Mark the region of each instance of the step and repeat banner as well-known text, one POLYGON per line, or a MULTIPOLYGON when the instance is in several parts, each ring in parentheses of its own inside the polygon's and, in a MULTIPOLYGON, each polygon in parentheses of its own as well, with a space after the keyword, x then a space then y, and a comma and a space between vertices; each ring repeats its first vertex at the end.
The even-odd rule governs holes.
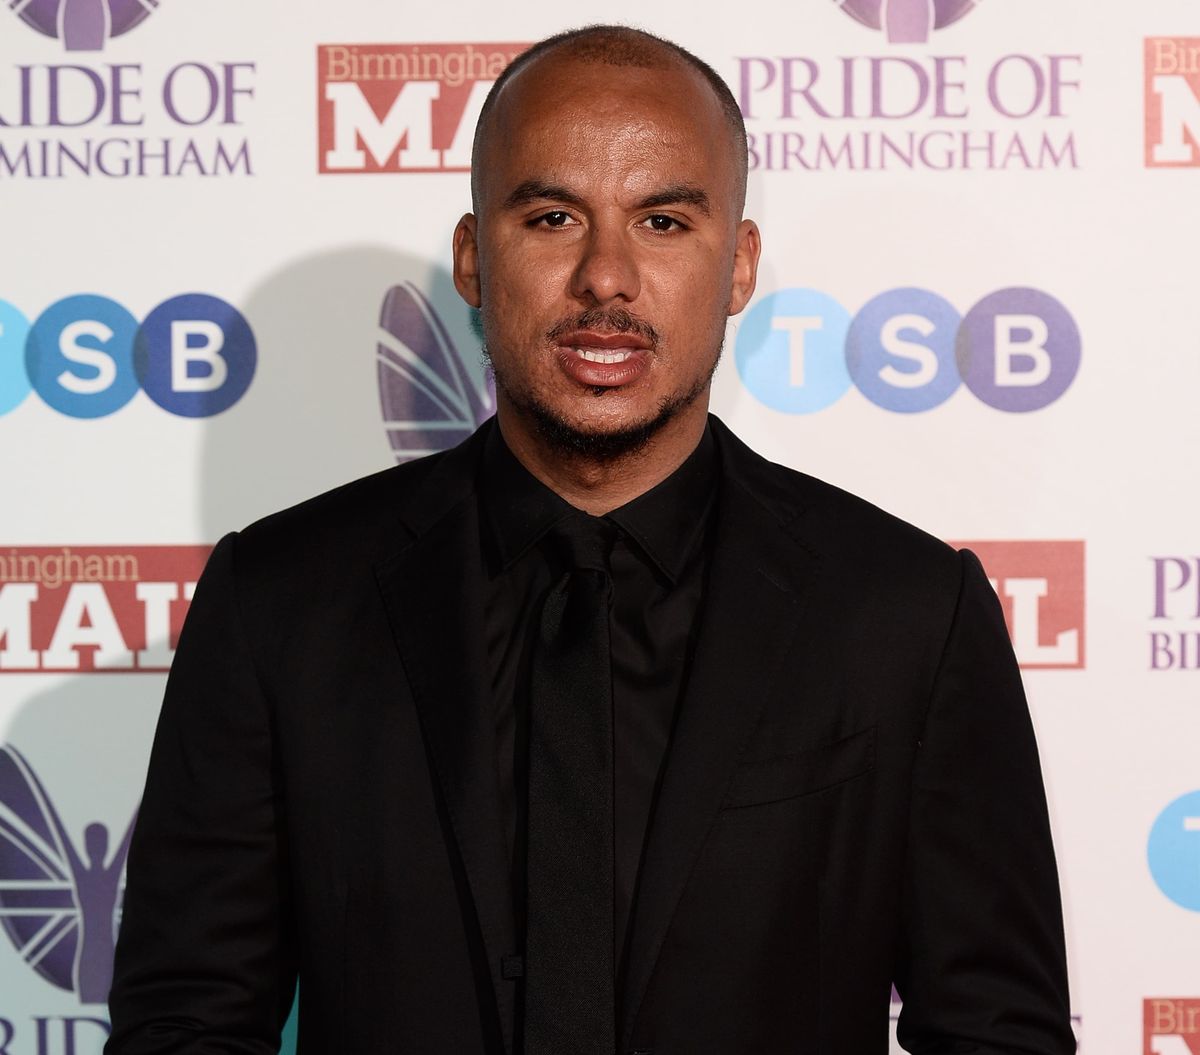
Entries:
POLYGON ((701 19, 692 4, 615 1, 603 11, 536 0, 503 11, 477 0, 425 7, 366 0, 3 0, 0 12, 0 1055, 93 1055, 101 1050, 128 840, 171 653, 208 551, 224 532, 341 482, 461 440, 494 409, 473 318, 452 290, 449 234, 469 203, 470 140, 489 83, 529 41, 600 17, 640 25, 690 47, 729 80, 747 120, 752 168, 747 212, 762 224, 765 254, 756 298, 729 328, 713 409, 764 455, 841 485, 981 556, 1005 609, 1040 740, 1064 890, 1076 1030, 1087 1055, 1200 1055, 1200 411, 1200 8, 1194 0, 755 0, 701 19))

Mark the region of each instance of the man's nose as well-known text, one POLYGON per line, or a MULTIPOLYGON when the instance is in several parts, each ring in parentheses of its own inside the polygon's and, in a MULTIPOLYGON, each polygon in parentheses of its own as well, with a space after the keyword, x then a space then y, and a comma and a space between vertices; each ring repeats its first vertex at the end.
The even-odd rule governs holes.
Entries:
POLYGON ((571 292, 577 299, 604 304, 615 300, 634 301, 640 292, 640 274, 629 231, 597 227, 593 227, 582 245, 582 255, 573 274, 571 292))

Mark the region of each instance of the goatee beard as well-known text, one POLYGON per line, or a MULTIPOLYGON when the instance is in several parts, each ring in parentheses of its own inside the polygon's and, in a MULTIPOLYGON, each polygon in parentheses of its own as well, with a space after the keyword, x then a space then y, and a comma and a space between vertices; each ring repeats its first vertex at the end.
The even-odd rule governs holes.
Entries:
MULTIPOLYGON (((661 400, 655 414, 641 422, 608 431, 584 430, 574 425, 530 394, 510 385, 505 372, 496 368, 485 347, 483 351, 484 360, 493 373, 497 388, 514 408, 532 422, 538 435, 550 449, 571 460, 577 459, 590 462, 607 462, 640 454, 660 431, 681 412, 691 406, 708 388, 720 357, 720 349, 710 368, 687 390, 661 400)), ((592 389, 594 398, 603 398, 611 389, 599 387, 592 389)))

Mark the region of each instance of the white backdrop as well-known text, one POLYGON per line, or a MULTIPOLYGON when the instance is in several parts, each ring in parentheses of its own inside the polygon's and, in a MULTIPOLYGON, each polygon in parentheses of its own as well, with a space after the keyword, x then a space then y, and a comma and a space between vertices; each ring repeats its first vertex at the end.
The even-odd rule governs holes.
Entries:
POLYGON ((1194 465, 1200 433, 1200 298, 1196 294, 1200 201, 1200 11, 1194 1, 802 0, 789 4, 752 0, 714 20, 679 2, 566 8, 539 0, 501 11, 473 0, 418 9, 386 1, 8 0, 0 16, 0 795, 0 1055, 98 1052, 105 1034, 103 941, 81 950, 80 917, 114 911, 123 837, 136 807, 170 649, 206 548, 230 528, 393 461, 393 446, 420 450, 461 434, 489 406, 470 317, 449 284, 449 236, 469 197, 460 148, 496 63, 542 35, 599 18, 628 22, 674 38, 710 62, 738 92, 756 153, 746 212, 762 225, 765 257, 752 307, 731 325, 713 408, 759 452, 850 489, 944 538, 977 547, 1007 607, 1041 744, 1065 898, 1074 1008, 1083 1052, 1200 1055, 1200 875, 1200 637, 1200 502, 1194 465))

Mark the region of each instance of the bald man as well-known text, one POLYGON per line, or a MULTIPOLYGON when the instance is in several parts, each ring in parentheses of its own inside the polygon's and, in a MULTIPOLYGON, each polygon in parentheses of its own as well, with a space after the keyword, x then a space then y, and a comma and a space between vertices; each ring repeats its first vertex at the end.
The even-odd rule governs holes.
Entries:
POLYGON ((677 45, 622 27, 593 27, 544 40, 515 61, 495 84, 479 120, 472 171, 472 209, 454 230, 454 283, 480 316, 497 387, 498 414, 460 447, 356 482, 221 540, 198 588, 170 677, 134 843, 113 989, 111 1054, 274 1052, 299 978, 301 1051, 353 1053, 883 1055, 893 982, 905 999, 899 1039, 911 1052, 1072 1053, 1059 894, 1035 743, 999 605, 977 561, 829 485, 760 459, 706 409, 727 323, 753 296, 760 232, 744 215, 747 141, 737 105, 716 73, 677 45))

